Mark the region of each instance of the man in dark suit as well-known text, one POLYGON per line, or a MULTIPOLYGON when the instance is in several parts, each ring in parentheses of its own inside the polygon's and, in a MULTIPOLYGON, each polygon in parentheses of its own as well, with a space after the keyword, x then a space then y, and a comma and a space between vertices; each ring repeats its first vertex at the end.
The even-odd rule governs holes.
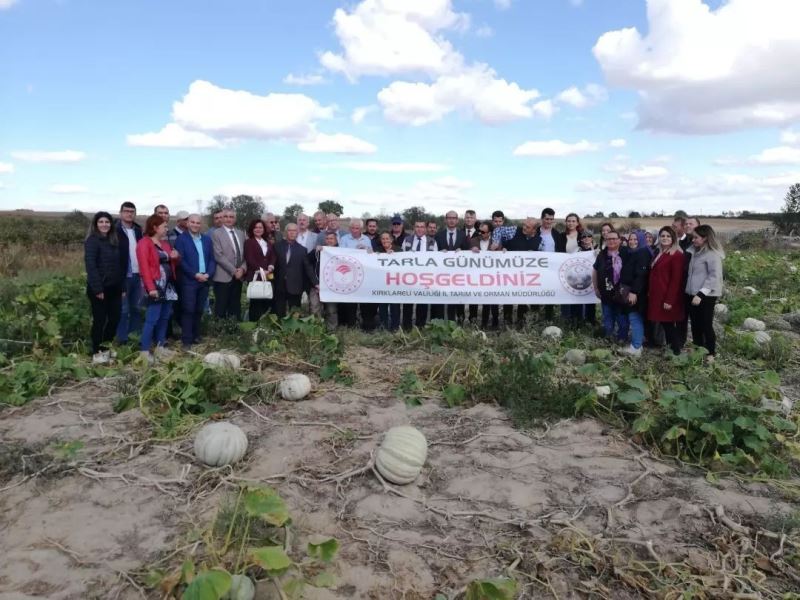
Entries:
MULTIPOLYGON (((445 214, 445 228, 438 232, 434 238, 436 244, 440 251, 445 251, 470 250, 470 245, 469 240, 464 229, 458 227, 458 212, 450 210, 445 214)), ((451 304, 447 306, 447 318, 450 320, 457 320, 460 324, 464 318, 464 304, 451 304)), ((432 305, 432 318, 444 318, 444 307, 441 305, 432 305)))
POLYGON ((117 343, 124 344, 128 342, 129 333, 139 333, 141 329, 141 313, 140 302, 142 294, 142 289, 139 268, 136 253, 136 245, 142 237, 142 228, 135 222, 136 208, 132 202, 125 201, 120 207, 119 218, 116 225, 122 266, 126 273, 126 279, 124 285, 120 319, 116 333, 117 343))
MULTIPOLYGON (((468 246, 473 246, 472 240, 480 240, 479 228, 477 222, 477 216, 475 210, 470 209, 465 211, 463 221, 464 221, 464 225, 463 229, 467 238, 468 246)), ((468 313, 469 321, 474 324, 477 320, 479 305, 471 304, 469 306, 468 313)))
POLYGON ((212 242, 210 237, 201 233, 202 221, 199 214, 190 214, 185 220, 187 230, 177 236, 174 249, 180 254, 179 273, 178 280, 182 305, 181 322, 181 340, 184 348, 188 349, 192 344, 200 341, 200 323, 202 314, 205 308, 209 293, 210 280, 216 269, 212 242))
POLYGON ((276 243, 275 250, 277 258, 274 284, 275 288, 275 295, 273 303, 273 310, 278 317, 282 318, 286 315, 287 307, 301 307, 301 295, 308 285, 318 288, 318 280, 311 262, 307 259, 308 255, 306 248, 297 242, 298 229, 296 224, 291 223, 286 226, 283 239, 276 243))

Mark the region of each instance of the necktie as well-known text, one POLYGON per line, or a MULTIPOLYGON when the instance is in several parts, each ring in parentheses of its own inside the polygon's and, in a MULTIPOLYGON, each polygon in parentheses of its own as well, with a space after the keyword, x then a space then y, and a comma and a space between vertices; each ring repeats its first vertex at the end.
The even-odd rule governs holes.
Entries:
POLYGON ((453 250, 454 249, 453 238, 453 234, 451 231, 449 234, 449 241, 448 248, 449 250, 453 250))
POLYGON ((237 237, 234 230, 230 230, 230 234, 231 234, 235 251, 235 263, 238 268, 242 260, 241 251, 238 241, 237 237))
POLYGON ((417 240, 416 251, 420 251, 421 249, 421 237, 417 237, 417 240))
POLYGON ((472 238, 474 234, 474 230, 472 229, 467 229, 467 236, 468 238, 472 238))
POLYGON ((292 248, 292 244, 288 244, 287 248, 286 259, 287 265, 289 264, 291 256, 292 248))

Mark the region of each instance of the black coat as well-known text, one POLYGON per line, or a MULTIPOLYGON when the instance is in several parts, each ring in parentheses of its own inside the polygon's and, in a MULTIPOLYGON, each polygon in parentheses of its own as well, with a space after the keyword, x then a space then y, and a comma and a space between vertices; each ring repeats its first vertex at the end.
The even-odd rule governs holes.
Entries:
MULTIPOLYGON (((649 278, 650 254, 646 248, 641 248, 631 251, 624 247, 620 247, 619 253, 622 260, 622 266, 620 274, 619 285, 626 285, 630 287, 630 291, 637 295, 637 303, 633 306, 623 306, 623 312, 635 311, 645 313, 647 304, 647 291, 649 278)), ((603 301, 609 301, 611 294, 605 292, 606 263, 607 251, 603 250, 598 255, 594 267, 597 272, 598 283, 602 292, 603 301)))
POLYGON ((300 295, 309 285, 318 285, 318 279, 314 271, 314 267, 308 259, 308 253, 306 248, 297 242, 293 246, 289 261, 287 264, 287 251, 290 243, 285 239, 275 243, 276 260, 274 285, 277 293, 300 295))
MULTIPOLYGON (((469 241, 467 238, 465 230, 462 228, 460 229, 456 229, 453 241, 454 243, 453 250, 459 249, 462 250, 470 250, 469 241)), ((445 250, 449 249, 449 233, 446 228, 438 232, 434 237, 439 250, 445 250)))
MULTIPOLYGON (((124 272, 124 276, 127 276, 128 267, 130 258, 129 253, 129 249, 128 238, 124 230, 122 223, 118 220, 116 224, 117 235, 119 244, 120 258, 123 265, 124 272)), ((138 224, 134 222, 133 227, 134 232, 137 242, 142 239, 142 229, 138 224)))
POLYGON ((510 239, 503 242, 503 248, 510 251, 538 251, 541 240, 535 236, 526 236, 523 232, 522 227, 518 227, 514 236, 510 239))
MULTIPOLYGON (((567 239, 565 234, 555 229, 551 229, 551 234, 553 238, 555 246, 555 252, 566 252, 566 247, 567 239)), ((536 234, 533 239, 535 240, 537 250, 542 250, 542 245, 541 228, 537 228, 536 234)))
MULTIPOLYGON (((101 293, 106 289, 120 286, 126 275, 127 263, 122 263, 121 252, 121 245, 112 243, 108 236, 102 237, 92 233, 86 239, 84 244, 85 256, 85 265, 87 276, 87 286, 92 296, 101 293)), ((127 238, 123 241, 127 244, 127 238)))

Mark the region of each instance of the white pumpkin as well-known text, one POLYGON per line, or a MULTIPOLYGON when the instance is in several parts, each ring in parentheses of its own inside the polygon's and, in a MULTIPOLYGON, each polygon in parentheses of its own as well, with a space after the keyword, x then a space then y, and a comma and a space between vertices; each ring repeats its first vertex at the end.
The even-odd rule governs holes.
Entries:
POLYGON ((226 600, 253 600, 255 596, 255 587, 251 579, 245 575, 238 574, 232 576, 232 582, 231 587, 227 594, 223 598, 226 600))
POLYGON ((543 331, 543 336, 549 339, 554 340, 559 340, 562 336, 562 331, 559 327, 555 326, 547 326, 543 331))
POLYGON ((756 331, 752 334, 757 344, 761 345, 771 343, 771 336, 765 331, 756 331))
POLYGON ((797 273, 798 271, 798 267, 794 265, 790 265, 788 268, 791 273, 797 273))
POLYGON ((248 441, 244 432, 237 426, 228 422, 221 421, 207 424, 196 435, 194 445, 195 456, 206 465, 217 467, 235 463, 242 459, 246 452, 248 445, 248 441))
POLYGON ((237 355, 228 353, 218 352, 213 352, 206 354, 203 360, 205 364, 237 370, 241 367, 241 360, 237 355))
POLYGON ((601 385, 599 386, 595 386, 595 391, 599 399, 600 398, 605 398, 611 396, 611 387, 607 385, 601 385))
POLYGON ((757 289, 751 286, 747 286, 743 287, 743 290, 749 293, 754 295, 758 293, 757 289))
POLYGON ((303 399, 311 392, 311 384, 310 380, 306 375, 299 373, 295 373, 286 376, 280 383, 280 391, 281 395, 285 400, 294 401, 303 399))
POLYGON ((747 331, 766 331, 766 326, 764 322, 760 320, 753 318, 746 318, 742 324, 742 328, 747 331))
POLYGON ((411 483, 417 478, 421 471, 427 457, 427 442, 425 436, 417 429, 411 426, 398 426, 390 429, 386 434, 383 441, 376 454, 375 463, 377 470, 386 480, 399 485, 411 483))
POLYGON ((716 304, 714 308, 714 312, 716 316, 721 317, 725 317, 728 313, 728 309, 727 305, 723 304, 716 304))
POLYGON ((566 362, 572 365, 577 366, 583 365, 586 361, 586 355, 584 351, 579 349, 571 349, 566 352, 565 357, 566 362))

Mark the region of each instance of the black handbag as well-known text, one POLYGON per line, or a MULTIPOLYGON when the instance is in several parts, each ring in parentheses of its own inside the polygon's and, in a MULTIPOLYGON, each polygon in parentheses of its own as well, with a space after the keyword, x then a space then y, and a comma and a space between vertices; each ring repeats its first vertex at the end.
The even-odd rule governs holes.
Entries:
POLYGON ((619 286, 615 289, 613 293, 612 298, 613 303, 620 305, 626 306, 630 306, 628 297, 632 290, 631 286, 624 284, 619 284, 619 286))

